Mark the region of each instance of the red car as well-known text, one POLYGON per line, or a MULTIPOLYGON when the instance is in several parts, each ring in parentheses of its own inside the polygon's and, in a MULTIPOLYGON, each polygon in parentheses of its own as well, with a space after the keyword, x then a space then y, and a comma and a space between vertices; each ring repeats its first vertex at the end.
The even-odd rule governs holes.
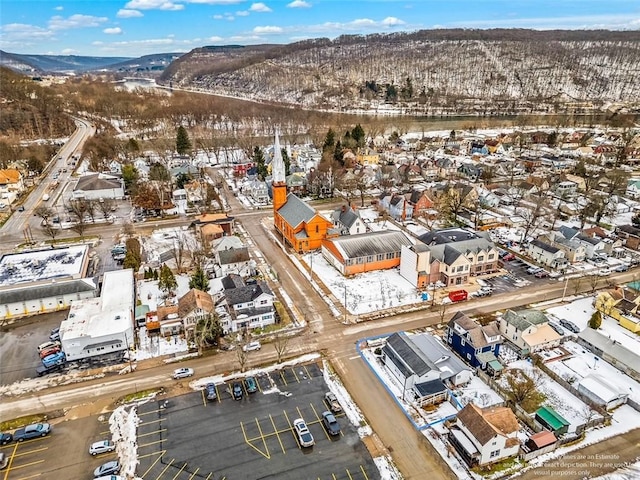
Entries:
POLYGON ((516 258, 514 254, 513 253, 509 253, 503 257, 503 261, 511 261, 515 259, 516 258))
POLYGON ((55 346, 43 350, 40 352, 40 358, 44 358, 49 355, 51 355, 57 353, 61 350, 59 346, 55 346))

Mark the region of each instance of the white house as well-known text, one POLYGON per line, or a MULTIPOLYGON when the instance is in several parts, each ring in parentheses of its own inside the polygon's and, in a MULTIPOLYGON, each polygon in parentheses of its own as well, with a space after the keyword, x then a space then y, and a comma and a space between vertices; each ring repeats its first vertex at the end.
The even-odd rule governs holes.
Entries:
POLYGON ((530 242, 527 246, 527 255, 539 263, 547 266, 551 268, 563 268, 568 264, 564 251, 557 247, 555 247, 541 240, 537 239, 530 242))
POLYGON ((533 309, 517 310, 508 310, 498 321, 498 327, 503 337, 524 351, 533 352, 559 345, 562 337, 548 324, 548 318, 543 312, 533 309))
POLYGON ((507 407, 499 407, 481 408, 469 402, 458 414, 455 426, 450 429, 449 438, 453 446, 469 466, 483 465, 493 463, 508 458, 517 454, 521 445, 517 436, 520 426, 513 412, 507 407))
POLYGON ((257 328, 263 328, 276 322, 276 312, 273 304, 275 296, 267 284, 260 280, 251 285, 246 285, 238 275, 230 275, 222 279, 224 290, 224 298, 220 304, 226 308, 226 314, 221 318, 223 329, 225 333, 242 331, 257 328))
POLYGON ((73 190, 72 195, 74 199, 97 200, 101 198, 120 199, 124 197, 124 185, 122 179, 112 176, 100 173, 81 176, 78 180, 73 190))
POLYGON ((341 235, 354 235, 367 232, 366 226, 360 217, 359 213, 352 208, 344 204, 343 206, 333 211, 331 217, 334 226, 340 230, 341 235))
POLYGON ((247 277, 252 275, 255 268, 255 263, 251 260, 248 248, 244 246, 237 248, 229 248, 217 250, 215 252, 215 257, 216 265, 214 268, 216 278, 220 278, 230 274, 237 274, 243 277, 247 277))
POLYGON ((122 352, 128 349, 133 343, 134 339, 135 283, 132 269, 110 271, 104 273, 101 297, 82 300, 72 303, 67 319, 61 323, 60 332, 62 347, 69 361, 85 359, 93 357, 122 352))

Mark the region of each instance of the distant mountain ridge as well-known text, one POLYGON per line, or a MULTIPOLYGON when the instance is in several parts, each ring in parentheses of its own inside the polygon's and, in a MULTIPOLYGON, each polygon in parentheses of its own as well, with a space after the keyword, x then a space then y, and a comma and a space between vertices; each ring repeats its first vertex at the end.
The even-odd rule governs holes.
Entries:
POLYGON ((69 56, 47 55, 27 55, 10 53, 0 50, 0 66, 5 66, 15 71, 32 75, 41 75, 49 73, 80 73, 103 70, 131 74, 138 72, 155 72, 159 73, 173 61, 180 57, 182 53, 163 53, 147 55, 139 58, 121 57, 100 57, 67 55, 69 56))
POLYGON ((384 111, 391 109, 423 114, 464 113, 486 114, 583 112, 611 108, 612 104, 627 111, 640 112, 640 31, 540 31, 517 29, 474 30, 452 29, 386 34, 341 36, 333 40, 322 38, 281 45, 206 47, 195 49, 176 60, 163 72, 158 81, 178 87, 206 90, 217 94, 338 111, 384 111))

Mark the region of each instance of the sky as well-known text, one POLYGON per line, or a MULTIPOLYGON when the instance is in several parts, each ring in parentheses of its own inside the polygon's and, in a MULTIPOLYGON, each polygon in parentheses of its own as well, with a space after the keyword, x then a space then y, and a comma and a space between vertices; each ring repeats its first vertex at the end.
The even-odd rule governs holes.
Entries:
POLYGON ((205 45, 288 43, 310 38, 326 37, 333 38, 345 34, 385 33, 440 28, 481 28, 585 29, 640 30, 640 1, 636 0, 306 0, 266 0, 262 1, 218 0, 1 0, 0 5, 0 49, 11 53, 119 57, 135 57, 155 53, 186 52, 205 45))

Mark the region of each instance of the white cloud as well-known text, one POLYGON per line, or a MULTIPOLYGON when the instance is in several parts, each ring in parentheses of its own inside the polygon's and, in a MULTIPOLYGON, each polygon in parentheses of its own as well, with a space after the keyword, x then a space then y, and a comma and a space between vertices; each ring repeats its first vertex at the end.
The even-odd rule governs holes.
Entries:
POLYGON ((75 55, 79 53, 79 51, 75 49, 69 48, 65 48, 67 49, 63 49, 61 52, 62 55, 75 55))
POLYGON ((64 9, 64 7, 62 6, 56 6, 54 9, 54 10, 59 11, 65 10, 64 9))
POLYGON ((138 10, 130 9, 120 9, 117 13, 116 17, 123 18, 135 18, 144 17, 143 13, 138 10))
POLYGON ((224 38, 222 37, 216 36, 212 36, 207 39, 207 41, 216 43, 220 43, 223 42, 224 38))
POLYGON ((460 22, 453 22, 448 24, 446 28, 450 28, 453 26, 477 28, 527 28, 543 30, 558 29, 609 29, 614 30, 637 29, 640 22, 640 17, 633 18, 631 15, 619 14, 604 14, 602 15, 581 15, 561 17, 516 18, 510 17, 501 19, 479 20, 460 22))
POLYGON ((188 3, 197 4, 220 5, 231 5, 240 3, 245 0, 182 0, 188 3))
POLYGON ((405 25, 405 22, 395 17, 386 17, 381 23, 386 26, 396 26, 405 25))
POLYGON ((276 26, 258 26, 253 29, 253 33, 260 35, 263 34, 278 34, 283 32, 283 28, 276 26))
POLYGON ((132 9, 147 10, 154 9, 174 11, 180 10, 184 10, 184 5, 175 3, 171 0, 131 0, 125 5, 125 9, 132 9))
POLYGON ((3 43, 9 43, 20 40, 30 41, 31 40, 44 40, 52 38, 54 34, 51 30, 32 25, 26 24, 14 23, 0 26, 0 31, 2 34, 1 38, 3 43))
POLYGON ((98 27, 109 19, 106 17, 97 17, 88 15, 76 14, 66 18, 66 19, 60 16, 54 16, 49 21, 49 27, 53 30, 64 30, 76 28, 98 27))
POLYGON ((105 28, 103 31, 103 33, 111 35, 118 35, 123 33, 121 28, 119 27, 113 27, 111 28, 105 28))
POLYGON ((375 21, 367 18, 362 18, 364 19, 357 19, 349 23, 355 28, 368 27, 374 27, 378 25, 379 24, 375 21))
POLYGON ((235 20, 235 17, 230 13, 226 13, 224 14, 219 14, 213 15, 213 17, 212 18, 216 20, 224 20, 231 21, 235 20))
POLYGON ((272 10, 265 4, 261 2, 257 2, 259 3, 253 3, 249 9, 249 11, 254 12, 258 12, 262 13, 271 12, 272 10))
POLYGON ((287 3, 287 7, 292 8, 310 8, 311 4, 303 0, 295 0, 288 4, 287 3))
POLYGON ((216 14, 215 16, 214 14, 212 18, 216 20, 220 20, 224 19, 224 16, 220 14, 216 14))
POLYGON ((237 11, 236 14, 236 16, 244 17, 249 15, 250 13, 247 11, 237 11))

